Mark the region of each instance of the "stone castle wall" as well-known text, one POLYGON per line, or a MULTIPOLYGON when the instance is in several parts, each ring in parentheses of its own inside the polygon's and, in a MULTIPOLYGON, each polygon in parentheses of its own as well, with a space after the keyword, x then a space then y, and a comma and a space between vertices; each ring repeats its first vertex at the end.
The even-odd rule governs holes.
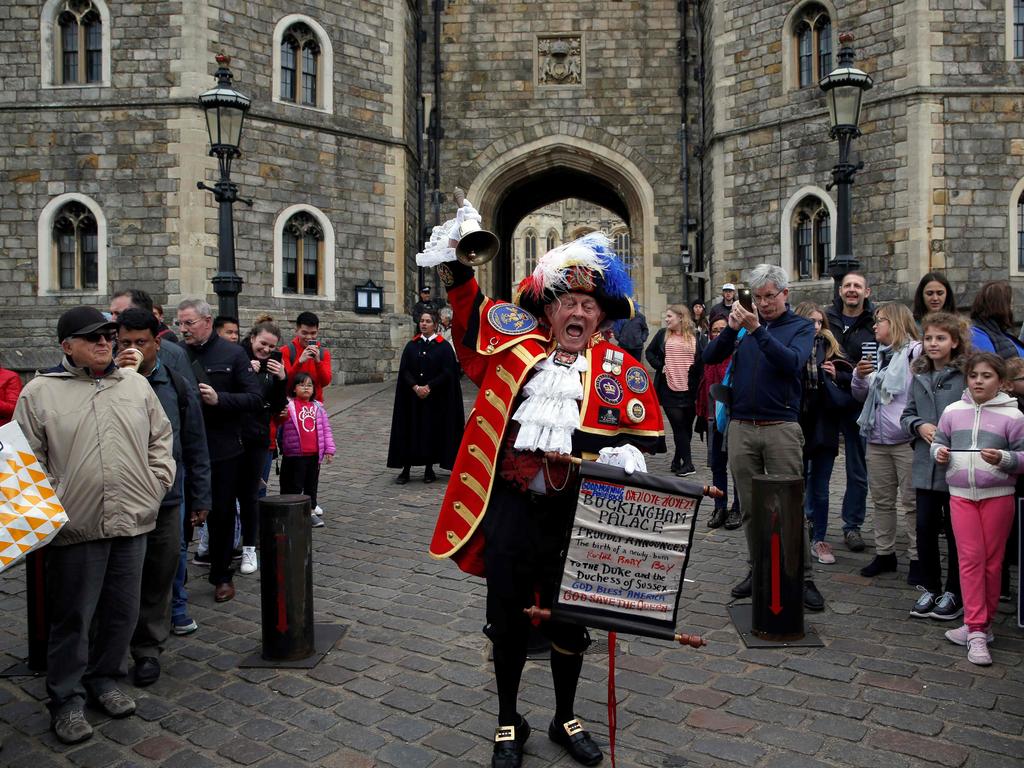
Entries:
MULTIPOLYGON (((951 4, 906 2, 837 2, 832 16, 835 33, 846 30, 855 34, 856 65, 872 76, 875 87, 865 95, 861 126, 864 135, 854 142, 854 153, 866 164, 853 185, 853 251, 875 286, 876 299, 909 298, 920 276, 930 269, 945 269, 962 303, 969 302, 983 281, 1010 277, 1017 249, 1010 236, 1011 192, 1024 174, 1021 112, 1024 101, 1024 62, 1007 61, 1004 2, 951 4)), ((762 260, 780 264, 784 208, 798 190, 812 186, 824 190, 838 156, 837 144, 828 138, 829 122, 823 94, 817 86, 801 89, 785 85, 796 61, 787 59, 786 14, 804 4, 764 0, 755 3, 723 2, 704 12, 715 26, 706 47, 713 66, 708 133, 712 212, 707 221, 715 285, 727 279, 743 279, 745 269, 762 260)), ((829 280, 794 286, 795 294, 826 300, 832 290, 829 280)), ((1011 277, 1018 293, 1024 285, 1015 275, 1011 277)))
POLYGON ((194 189, 197 180, 216 181, 216 163, 206 156, 208 140, 196 96, 213 85, 214 53, 230 54, 236 86, 254 102, 231 176, 254 207, 235 204, 237 270, 246 280, 239 300, 243 323, 268 310, 287 327, 302 308, 319 313, 342 381, 379 380, 392 372, 396 342, 409 334, 405 313, 409 251, 415 252, 416 236, 408 225, 415 213, 414 60, 409 51, 415 28, 414 6, 405 0, 373 2, 313 2, 299 9, 325 27, 334 50, 333 110, 331 114, 272 101, 272 38, 276 22, 296 8, 274 1, 248 3, 248 13, 210 0, 109 3, 111 44, 110 87, 41 88, 40 4, 15 0, 0 11, 0 32, 6 41, 0 56, 0 127, 9 149, 0 160, 0 244, 0 349, 13 365, 34 358, 24 350, 51 344, 54 321, 61 308, 84 302, 105 308, 111 292, 128 287, 144 288, 165 305, 198 293, 217 306, 208 278, 216 271, 217 207, 212 194, 194 189), (38 220, 46 202, 65 192, 87 195, 99 205, 108 223, 107 280, 95 294, 59 292, 38 296, 38 220), (279 212, 296 203, 315 206, 329 218, 336 236, 335 301, 273 297, 273 228, 279 212), (384 316, 354 314, 354 287, 368 279, 385 288, 384 316))

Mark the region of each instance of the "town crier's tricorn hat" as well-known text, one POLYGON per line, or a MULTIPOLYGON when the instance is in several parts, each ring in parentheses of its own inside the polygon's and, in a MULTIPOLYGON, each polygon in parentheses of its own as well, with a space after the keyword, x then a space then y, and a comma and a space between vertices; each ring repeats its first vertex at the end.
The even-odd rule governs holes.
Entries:
POLYGON ((513 301, 539 318, 544 318, 544 307, 563 293, 576 292, 590 294, 599 304, 609 320, 630 319, 634 313, 632 298, 633 286, 627 270, 612 249, 609 239, 603 233, 592 233, 550 250, 539 259, 536 269, 519 283, 513 301))

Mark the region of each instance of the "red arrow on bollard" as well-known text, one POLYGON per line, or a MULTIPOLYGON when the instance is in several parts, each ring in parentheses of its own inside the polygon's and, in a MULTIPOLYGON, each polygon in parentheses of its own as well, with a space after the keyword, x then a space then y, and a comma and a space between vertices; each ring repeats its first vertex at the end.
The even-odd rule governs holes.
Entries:
POLYGON ((285 583, 285 550, 286 536, 283 534, 274 534, 277 541, 277 571, 276 575, 277 589, 277 621, 276 630, 281 633, 287 632, 288 628, 286 606, 285 583))
POLYGON ((771 602, 770 609, 776 615, 782 612, 781 597, 781 562, 780 539, 779 533, 776 532, 771 534, 771 602))

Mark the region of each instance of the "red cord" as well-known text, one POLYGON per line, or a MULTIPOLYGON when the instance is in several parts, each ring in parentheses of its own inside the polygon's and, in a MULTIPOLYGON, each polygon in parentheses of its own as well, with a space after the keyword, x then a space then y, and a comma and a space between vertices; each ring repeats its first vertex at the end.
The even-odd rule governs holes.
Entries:
POLYGON ((609 656, 608 691, 608 713, 610 753, 611 767, 615 768, 615 744, 617 720, 617 707, 615 677, 616 632, 608 632, 609 656))

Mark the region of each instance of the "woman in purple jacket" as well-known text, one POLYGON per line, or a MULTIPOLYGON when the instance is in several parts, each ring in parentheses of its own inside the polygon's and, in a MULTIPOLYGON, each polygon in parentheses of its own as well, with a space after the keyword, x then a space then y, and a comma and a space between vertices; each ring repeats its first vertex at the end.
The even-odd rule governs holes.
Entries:
MULTIPOLYGON (((296 374, 290 388, 287 415, 282 428, 281 446, 280 490, 282 494, 307 494, 310 498, 311 510, 316 507, 320 465, 324 461, 332 463, 335 452, 335 445, 326 410, 322 404, 314 399, 315 383, 308 373, 301 372, 296 374)), ((323 527, 324 523, 319 517, 311 513, 313 527, 323 527)))
POLYGON ((852 383, 853 396, 864 403, 858 422, 861 434, 867 441, 867 463, 869 487, 874 507, 876 557, 859 572, 866 577, 897 571, 896 542, 899 516, 906 520, 910 566, 908 583, 915 585, 921 581, 917 559, 916 542, 915 502, 911 481, 913 454, 910 435, 904 431, 900 420, 907 402, 912 382, 910 363, 919 354, 921 346, 916 325, 909 309, 899 302, 890 302, 877 307, 874 316, 874 330, 878 348, 875 354, 865 354, 855 368, 852 383))

